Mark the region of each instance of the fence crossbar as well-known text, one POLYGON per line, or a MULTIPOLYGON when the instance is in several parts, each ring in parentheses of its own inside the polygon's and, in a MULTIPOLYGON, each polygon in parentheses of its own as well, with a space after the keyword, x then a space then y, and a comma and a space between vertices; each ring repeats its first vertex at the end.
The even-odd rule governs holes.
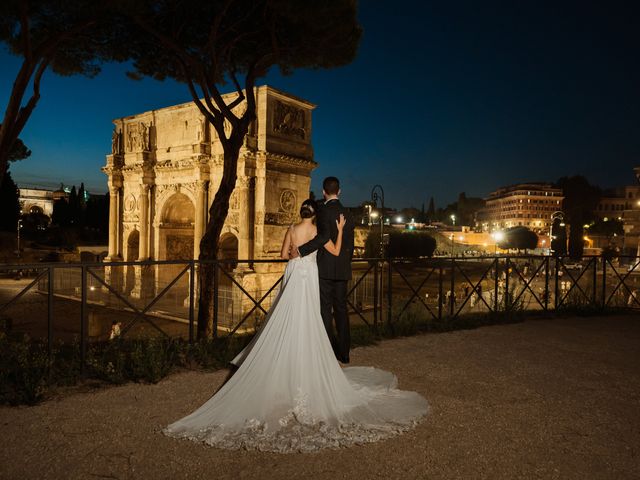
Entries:
POLYGON ((432 267, 430 271, 420 284, 416 290, 408 280, 399 269, 398 267, 394 265, 390 262, 390 266, 396 271, 411 290, 413 294, 407 301, 401 310, 397 317, 398 320, 400 317, 412 302, 414 298, 418 298, 418 299, 431 315, 435 319, 437 320, 437 316, 433 312, 429 306, 422 299, 419 294, 424 285, 429 279, 435 270, 435 267, 432 267))
POLYGON ((157 330, 167 338, 170 336, 165 332, 152 321, 148 319, 146 315, 139 309, 125 298, 118 292, 108 284, 94 272, 89 268, 87 268, 87 272, 95 278, 100 283, 105 286, 108 290, 127 305, 136 315, 134 319, 127 325, 122 329, 121 333, 122 337, 131 327, 137 320, 139 316, 149 323, 157 330))
MULTIPOLYGON (((458 269, 463 276, 470 285, 472 285, 472 293, 466 296, 463 302, 459 308, 452 317, 455 318, 459 315, 466 304, 474 293, 478 294, 478 296, 487 307, 491 311, 495 311, 486 301, 482 296, 478 289, 483 280, 487 277, 488 273, 494 268, 498 269, 497 268, 497 264, 498 260, 497 257, 486 269, 480 278, 478 282, 474 284, 472 280, 469 278, 460 265, 456 265, 458 269)), ((454 295, 454 292, 451 293, 454 295)))
POLYGON ((353 304, 349 298, 354 292, 355 290, 371 271, 375 266, 375 264, 371 264, 367 269, 354 284, 347 294, 347 303, 353 310, 362 320, 368 327, 372 326, 362 314, 360 310, 353 304))
POLYGON ((632 272, 640 262, 634 265, 633 269, 629 271, 622 278, 616 268, 612 264, 609 260, 606 260, 609 264, 617 277, 619 281, 613 290, 606 303, 605 306, 609 305, 610 302, 616 292, 621 285, 626 289, 630 296, 634 301, 634 302, 640 306, 640 303, 636 297, 626 284, 626 280, 632 272))
POLYGON ((528 289, 536 300, 543 310, 547 310, 547 307, 543 304, 539 298, 530 286, 531 284, 542 268, 547 262, 543 260, 538 267, 534 272, 529 280, 526 279, 517 268, 517 264, 512 263, 514 271, 515 271, 520 279, 524 282, 524 286, 520 292, 515 298, 511 304, 515 304, 526 291, 528 289))
POLYGON ((357 287, 369 273, 375 266, 375 264, 373 264, 369 266, 369 268, 362 275, 354 284, 347 294, 347 299, 354 292, 357 287))
POLYGON ((254 304, 256 306, 261 309, 263 313, 267 314, 267 311, 260 305, 258 301, 255 300, 253 296, 246 291, 237 281, 222 268, 215 266, 226 276, 240 289, 242 293, 248 297, 254 304))
MULTIPOLYGON (((234 334, 239 328, 250 316, 258 307, 258 305, 254 305, 251 309, 241 320, 227 336, 228 337, 234 334)), ((260 299, 258 303, 261 304, 270 294, 282 281, 285 278, 283 274, 260 299)))
POLYGON ((37 277, 25 287, 15 296, 6 303, 0 307, 0 314, 7 308, 19 299, 31 289, 42 277, 48 273, 48 268, 39 273, 37 277))
POLYGON ((561 306, 564 302, 570 293, 576 287, 586 299, 591 303, 591 298, 587 295, 579 284, 579 281, 587 270, 589 270, 589 266, 591 265, 593 259, 590 260, 585 267, 575 279, 570 272, 565 266, 562 258, 560 261, 560 265, 570 278, 572 282, 572 284, 566 292, 560 299, 558 303, 556 308, 561 306))

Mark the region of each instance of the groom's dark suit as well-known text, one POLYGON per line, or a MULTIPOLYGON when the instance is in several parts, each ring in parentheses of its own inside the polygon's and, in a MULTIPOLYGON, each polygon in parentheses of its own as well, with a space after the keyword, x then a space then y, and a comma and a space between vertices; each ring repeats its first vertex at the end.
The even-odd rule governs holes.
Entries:
POLYGON ((317 250, 317 260, 319 275, 321 313, 326 329, 337 359, 344 363, 349 363, 350 337, 349 320, 347 306, 347 283, 351 278, 351 264, 354 248, 354 222, 350 214, 337 199, 333 199, 320 206, 316 217, 317 227, 317 235, 311 240, 298 248, 300 255, 305 256, 317 250), (334 256, 323 248, 328 240, 336 241, 338 232, 336 222, 341 214, 345 215, 346 223, 343 230, 342 244, 339 256, 334 256), (334 318, 337 336, 334 332, 333 322, 334 318))

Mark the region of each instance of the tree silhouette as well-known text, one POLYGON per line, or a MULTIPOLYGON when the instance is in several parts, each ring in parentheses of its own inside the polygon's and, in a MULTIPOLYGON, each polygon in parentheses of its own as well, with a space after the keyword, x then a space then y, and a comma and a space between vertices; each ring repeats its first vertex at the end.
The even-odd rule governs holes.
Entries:
POLYGON ((570 226, 569 231, 569 255, 574 259, 578 259, 582 257, 584 249, 584 225, 590 223, 594 217, 593 213, 596 208, 599 201, 601 192, 599 188, 590 184, 584 176, 573 176, 571 177, 563 177, 558 180, 557 184, 563 191, 564 196, 563 205, 563 210, 570 226))
POLYGON ((20 213, 19 194, 17 186, 13 180, 9 171, 7 171, 3 179, 0 183, 0 204, 2 207, 2 213, 0 216, 0 230, 16 232, 17 224, 20 213))
POLYGON ((538 242, 538 238, 537 234, 526 227, 522 226, 517 226, 504 230, 504 239, 499 243, 499 247, 503 249, 508 249, 525 250, 536 249, 538 242))
POLYGON ((14 145, 40 99, 40 87, 43 74, 47 69, 64 76, 80 74, 92 77, 99 72, 99 60, 113 57, 119 36, 117 29, 108 23, 112 18, 113 2, 96 2, 89 0, 40 0, 36 1, 14 0, 3 0, 0 4, 0 42, 7 45, 11 53, 22 57, 22 64, 16 75, 0 127, 0 184, 7 169, 13 149, 21 150, 20 144, 14 145))
MULTIPOLYGON (((148 76, 161 80, 169 77, 185 83, 197 108, 216 131, 223 148, 223 174, 209 211, 209 220, 200 245, 200 259, 216 259, 220 234, 229 209, 229 200, 236 184, 239 153, 250 125, 257 118, 254 88, 257 79, 265 75, 271 67, 277 66, 286 74, 297 68, 329 68, 347 64, 355 57, 361 30, 356 18, 356 2, 352 0, 325 0, 321 2, 308 2, 293 0, 231 0, 219 1, 186 0, 179 2, 127 2, 121 12, 130 21, 130 25, 122 29, 124 45, 122 60, 131 59, 134 66, 133 78, 148 76), (218 88, 228 81, 235 87, 235 98, 225 101, 218 88), (232 128, 225 133, 225 123, 232 128)), ((211 332, 213 313, 213 292, 214 266, 204 263, 200 269, 200 297, 198 323, 199 337, 211 332)))
POLYGON ((430 224, 431 223, 436 220, 436 212, 435 208, 434 199, 433 197, 430 197, 430 199, 426 215, 427 215, 427 220, 430 224))

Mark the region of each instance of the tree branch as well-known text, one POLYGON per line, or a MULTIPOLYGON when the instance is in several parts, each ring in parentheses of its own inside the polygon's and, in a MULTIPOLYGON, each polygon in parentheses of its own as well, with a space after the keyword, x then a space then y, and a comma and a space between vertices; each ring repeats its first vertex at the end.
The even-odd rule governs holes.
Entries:
POLYGON ((215 108, 207 109, 200 99, 196 89, 190 72, 185 62, 178 58, 178 61, 183 71, 183 75, 185 76, 186 82, 191 95, 194 102, 198 108, 214 127, 218 124, 222 123, 220 117, 220 113, 215 108))
MULTIPOLYGON (((208 37, 207 46, 210 49, 215 53, 215 46, 220 25, 228 9, 235 0, 227 0, 220 13, 216 17, 213 23, 208 37)), ((211 57, 215 59, 215 56, 211 57)))
POLYGON ((21 34, 24 47, 25 51, 25 57, 30 63, 32 60, 32 52, 31 43, 29 22, 28 11, 28 3, 27 0, 20 2, 20 12, 21 34))
POLYGON ((42 76, 50 62, 50 59, 46 58, 41 60, 40 65, 39 65, 34 78, 33 89, 33 94, 25 106, 21 108, 17 116, 13 129, 15 136, 14 141, 25 126, 27 121, 35 108, 40 98, 40 85, 42 76))

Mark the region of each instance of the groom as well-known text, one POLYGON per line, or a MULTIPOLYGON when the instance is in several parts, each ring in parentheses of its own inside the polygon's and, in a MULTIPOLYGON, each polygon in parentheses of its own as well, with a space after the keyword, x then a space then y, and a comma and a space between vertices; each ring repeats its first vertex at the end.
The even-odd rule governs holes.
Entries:
POLYGON ((342 206, 338 198, 340 194, 340 187, 339 180, 335 177, 326 177, 323 182, 323 194, 325 201, 319 205, 318 212, 316 217, 317 227, 317 235, 310 241, 298 247, 298 251, 301 256, 305 256, 317 250, 317 260, 319 275, 321 313, 326 329, 337 359, 344 364, 349 363, 350 339, 350 331, 347 304, 347 283, 351 278, 351 264, 354 248, 354 222, 348 210, 342 206), (334 256, 324 249, 324 245, 330 240, 335 242, 337 238, 337 227, 336 222, 341 214, 345 216, 346 222, 343 232, 342 245, 339 256, 334 256), (337 335, 334 332, 334 319, 337 335))

